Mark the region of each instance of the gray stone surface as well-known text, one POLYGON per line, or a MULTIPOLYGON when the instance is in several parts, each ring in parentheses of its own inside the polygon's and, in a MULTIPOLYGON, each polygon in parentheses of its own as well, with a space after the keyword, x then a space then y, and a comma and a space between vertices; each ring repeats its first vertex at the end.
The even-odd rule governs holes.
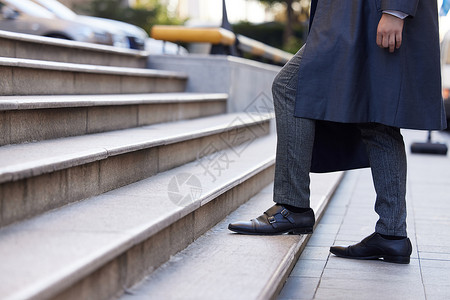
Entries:
MULTIPOLYGON (((136 53, 128 53, 101 51, 97 49, 67 47, 66 45, 60 45, 22 41, 12 41, 14 53, 9 52, 8 55, 1 55, 8 57, 32 59, 41 60, 61 62, 86 64, 110 66, 125 67, 146 68, 147 55, 136 55, 136 53)), ((2 39, 3 42, 8 40, 2 39)))
POLYGON ((100 191, 104 192, 147 178, 156 174, 159 170, 159 156, 157 153, 157 149, 152 148, 142 150, 124 154, 119 156, 113 156, 99 162, 100 164, 99 172, 100 180, 100 191))
MULTIPOLYGON (((325 214, 297 263, 278 299, 400 299, 448 299, 450 295, 450 258, 449 241, 450 237, 449 196, 450 161, 449 156, 421 155, 408 153, 408 192, 407 197, 408 221, 408 233, 413 245, 413 252, 410 265, 400 265, 387 263, 380 261, 361 261, 338 258, 328 252, 329 246, 336 244, 353 244, 373 232, 377 217, 373 210, 375 194, 369 169, 348 172, 332 200, 325 214), (319 279, 314 281, 309 278, 319 279)), ((411 142, 425 142, 426 132, 410 131, 403 131, 408 151, 411 142)), ((434 133, 435 141, 450 143, 450 135, 446 133, 434 133)))
POLYGON ((13 83, 12 68, 10 67, 6 67, 2 66, 1 68, 0 66, 0 95, 11 95, 13 91, 13 83))
POLYGON ((0 97, 0 145, 21 143, 101 132, 130 128, 158 123, 190 119, 226 113, 226 94, 185 94, 176 93, 174 94, 111 95, 111 97, 104 95, 43 96, 6 96, 0 97))
POLYGON ((82 91, 75 91, 75 85, 74 74, 71 72, 64 72, 60 70, 51 70, 43 69, 39 70, 31 68, 13 67, 14 76, 12 82, 13 89, 11 93, 7 93, 2 90, 1 95, 37 95, 60 94, 73 94, 82 91))
MULTIPOLYGON (((93 196, 99 194, 101 190, 100 171, 100 162, 97 161, 79 166, 74 168, 69 168, 61 172, 67 173, 67 183, 66 194, 64 198, 66 200, 65 203, 70 203, 93 196)), ((62 203, 58 203, 58 208, 62 203)))
POLYGON ((163 171, 168 170, 172 168, 194 160, 198 157, 196 154, 200 146, 200 140, 196 139, 189 140, 163 146, 157 148, 158 162, 158 170, 163 171))
POLYGON ((128 105, 126 106, 116 106, 102 107, 104 106, 90 107, 87 111, 87 132, 90 133, 104 132, 104 131, 138 127, 138 106, 134 105, 130 106, 128 105))
POLYGON ((177 117, 179 109, 178 108, 178 104, 169 102, 165 104, 156 103, 151 105, 138 105, 138 114, 137 119, 140 126, 144 125, 148 125, 155 124, 163 122, 168 122, 178 120, 177 117))
MULTIPOLYGON (((5 70, 9 69, 14 70, 14 77, 10 78, 11 86, 7 83, 4 90, 2 88, 0 95, 37 95, 60 94, 96 94, 127 93, 180 92, 184 91, 187 77, 184 73, 148 69, 104 66, 55 62, 15 58, 10 58, 0 57, 0 67, 5 70)), ((6 77, 8 73, 0 74, 1 78, 6 77)))
MULTIPOLYGON (((93 235, 87 232, 37 231, 23 231, 20 235, 12 229, 0 232, 2 236, 1 241, 0 252, 4 259, 2 275, 3 274, 8 276, 2 276, 2 282, 0 286, 0 293, 3 299, 26 299, 37 293, 42 291, 42 285, 57 285, 61 288, 65 288, 62 279, 75 270, 79 270, 80 263, 84 261, 89 262, 93 265, 95 264, 95 256, 106 251, 113 244, 124 240, 127 234, 119 233, 104 232, 93 235), (59 276, 43 276, 49 273, 59 273, 59 276), (68 249, 61 251, 61 245, 64 245, 68 249), (58 265, 66 267, 64 270, 60 268, 56 269, 58 265), (11 244, 18 248, 11 249, 11 244), (73 257, 78 257, 78 260, 74 260, 73 257), (19 268, 17 264, 23 265, 19 268), (31 278, 35 279, 30 281, 31 278)), ((48 297, 45 292, 41 295, 44 298, 48 297)))
MULTIPOLYGON (((77 94, 118 94, 122 92, 122 79, 120 75, 116 74, 103 74, 99 75, 95 73, 70 73, 73 77, 74 85, 74 90, 77 91, 77 94)), ((64 94, 60 92, 59 94, 64 94)), ((127 91, 129 93, 131 92, 127 91)))
POLYGON ((3 57, 15 57, 15 41, 13 40, 8 39, 4 39, 0 37, 1 39, 2 46, 0 49, 0 56, 3 57))
POLYGON ((141 51, 130 49, 121 48, 103 45, 74 41, 44 37, 39 36, 35 35, 24 34, 0 30, 0 38, 4 41, 16 41, 27 43, 33 43, 39 45, 43 45, 43 44, 57 47, 61 47, 67 50, 71 48, 76 49, 86 50, 108 54, 119 54, 131 56, 142 57, 146 57, 149 55, 145 51, 141 51))
MULTIPOLYGON (((228 130, 237 131, 227 126, 235 116, 225 115, 209 121, 204 120, 186 121, 175 125, 161 124, 159 128, 154 126, 124 131, 110 132, 100 135, 77 137, 19 145, 12 145, 1 148, 3 163, 0 177, 4 182, 0 187, 0 201, 2 205, 0 227, 33 216, 69 203, 91 197, 146 178, 210 154, 217 153, 216 160, 225 158, 223 150, 229 149, 236 156, 235 147, 244 142, 238 138, 238 143, 230 145, 222 141, 221 132, 228 130), (191 123, 196 121, 197 125, 191 123)), ((218 161, 212 160, 197 161, 211 176, 218 176, 214 174, 218 161)), ((219 161, 227 165, 236 164, 233 159, 228 162, 219 161)), ((241 151, 244 151, 249 144, 245 143, 241 151)))
MULTIPOLYGON (((29 110, 11 111, 3 112, 9 115, 10 132, 9 135, 9 143, 19 143, 58 138, 85 134, 87 125, 87 108, 73 108, 71 109, 65 109, 64 111, 52 109, 38 110, 29 110)), ((4 145, 8 143, 3 143, 0 145, 4 145)))
POLYGON ((96 65, 89 65, 48 61, 44 61, 18 58, 10 58, 0 57, 0 65, 3 66, 44 70, 53 70, 71 72, 91 73, 115 75, 121 75, 141 77, 165 78, 174 79, 187 79, 187 75, 181 72, 150 69, 119 67, 96 65))
MULTIPOLYGON (((241 235, 232 233, 227 229, 229 222, 254 218, 273 204, 272 197, 272 186, 269 186, 235 211, 184 250, 172 257, 170 261, 162 266, 121 299, 269 299, 276 290, 278 284, 289 269, 290 264, 306 239, 306 235, 256 236, 241 235)), ((328 200, 326 196, 334 188, 340 177, 339 173, 333 174, 315 174, 312 179, 312 189, 316 194, 312 199, 312 207, 321 215, 322 202, 328 200)), ((317 282, 320 278, 310 278, 317 282)))
MULTIPOLYGON (((116 155, 158 146, 165 144, 170 144, 223 132, 251 124, 253 120, 244 113, 216 116, 193 120, 154 125, 138 128, 60 139, 20 145, 11 145, 0 149, 0 182, 11 180, 16 180, 30 176, 83 164, 116 155), (243 122, 230 125, 238 116, 243 122)), ((266 120, 270 120, 270 116, 265 116, 266 120)))
POLYGON ((191 103, 217 101, 226 101, 228 95, 223 93, 184 93, 144 94, 131 94, 93 95, 44 95, 20 96, 0 96, 0 110, 30 109, 63 108, 98 106, 132 105, 145 104, 191 103))
POLYGON ((11 135, 10 119, 10 115, 6 112, 0 112, 0 145, 3 145, 11 143, 10 135, 11 135))
POLYGON ((280 69, 280 67, 248 60, 236 57, 217 55, 211 56, 199 55, 177 56, 151 55, 148 60, 150 68, 178 71, 182 71, 188 74, 189 80, 186 87, 186 91, 191 92, 223 92, 229 94, 228 109, 229 112, 243 111, 268 111, 273 112, 271 88, 273 80, 280 69))
MULTIPOLYGON (((116 286, 114 279, 120 266, 121 282, 135 282, 140 272, 136 267, 147 252, 154 248, 157 261, 163 262, 173 250, 166 247, 163 241, 169 237, 169 248, 174 247, 180 250, 193 240, 193 236, 185 233, 190 228, 195 229, 195 210, 242 183, 251 174, 256 175, 274 164, 275 144, 273 135, 260 139, 246 149, 239 158, 235 166, 226 170, 214 181, 205 173, 203 167, 194 162, 114 191, 52 211, 29 220, 0 229, 0 251, 5 263, 0 264, 0 274, 9 274, 0 284, 0 295, 1 299, 16 298, 27 298, 33 296, 44 298, 58 295, 72 299, 74 290, 70 288, 65 295, 64 290, 73 284, 78 289, 78 296, 91 298, 101 292, 102 288, 92 285, 94 281, 104 284, 105 293, 110 295, 109 285, 116 286), (182 173, 187 173, 196 176, 201 184, 201 192, 183 206, 179 206, 169 197, 170 183, 174 177, 182 173), (169 230, 167 238, 161 237, 143 247, 137 246, 165 229, 169 230), (91 273, 99 270, 105 266, 100 282, 96 280, 95 272, 92 281, 77 283, 91 273), (169 227, 184 218, 192 218, 184 223, 180 223, 175 227, 169 227), (132 249, 127 259, 121 255, 132 249), (121 263, 114 267, 116 259, 121 263), (187 239, 183 242, 182 235, 187 239)), ((199 217, 199 224, 206 224, 204 220, 207 214, 199 217)), ((150 268, 155 260, 149 257, 149 265, 144 266, 150 268)), ((228 149, 230 156, 233 150, 228 149)), ((297 237, 286 237, 293 240, 297 237)))
POLYGON ((0 227, 31 217, 62 206, 100 193, 99 162, 94 162, 88 164, 50 173, 44 174, 23 180, 0 184, 0 227))

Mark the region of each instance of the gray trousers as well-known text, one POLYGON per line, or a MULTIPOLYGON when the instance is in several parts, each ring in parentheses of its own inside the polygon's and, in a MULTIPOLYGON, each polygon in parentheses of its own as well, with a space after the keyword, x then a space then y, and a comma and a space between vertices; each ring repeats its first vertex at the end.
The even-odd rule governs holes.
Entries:
MULTIPOLYGON (((275 110, 278 141, 277 146, 274 189, 274 202, 299 207, 310 207, 310 179, 309 175, 315 134, 315 120, 294 117, 294 112, 299 66, 303 52, 303 47, 282 69, 275 78, 272 88, 275 110)), ((406 156, 404 142, 399 128, 392 127, 376 123, 357 124, 368 154, 376 195, 375 210, 379 217, 376 226, 375 231, 381 234, 401 236, 406 236, 406 156)))

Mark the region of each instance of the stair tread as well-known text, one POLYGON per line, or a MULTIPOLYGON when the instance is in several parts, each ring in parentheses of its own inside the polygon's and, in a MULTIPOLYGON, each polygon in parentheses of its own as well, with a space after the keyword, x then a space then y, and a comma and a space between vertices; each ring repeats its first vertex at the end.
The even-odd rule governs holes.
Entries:
POLYGON ((187 74, 181 72, 161 70, 140 68, 120 67, 72 63, 37 60, 18 58, 14 58, 0 57, 0 66, 18 67, 50 70, 74 72, 94 73, 101 74, 135 76, 167 78, 187 79, 187 74))
POLYGON ((215 100, 219 101, 228 99, 228 94, 222 93, 190 93, 185 92, 181 93, 157 93, 135 94, 81 95, 47 95, 25 96, 0 96, 0 110, 36 109, 72 107, 86 107, 95 106, 118 105, 156 104, 157 103, 172 103, 196 101, 210 101, 215 100))
MULTIPOLYGON (((256 217, 273 205, 273 184, 271 184, 195 241, 189 246, 174 256, 139 284, 128 291, 120 300, 167 299, 272 299, 297 255, 307 241, 307 235, 253 236, 236 234, 229 231, 227 227, 230 222, 241 220, 249 220, 256 217)), ((316 211, 316 217, 322 214, 326 205, 342 176, 342 172, 323 174, 312 174, 311 183, 311 189, 313 193, 311 199, 311 207, 316 211)))
MULTIPOLYGON (((255 139, 249 144, 221 151, 230 160, 230 165, 214 178, 200 161, 196 161, 101 195, 54 210, 28 220, 0 229, 0 253, 3 262, 0 266, 0 273, 9 275, 0 282, 0 298, 27 298, 33 296, 47 297, 59 292, 134 245, 144 240, 235 186, 259 172, 273 165, 275 156, 275 134, 255 139), (175 198, 170 198, 168 190, 172 188, 174 177, 183 173, 192 175, 199 180, 202 189, 199 193, 181 206, 176 204, 175 198)), ((206 159, 217 159, 216 153, 206 159)))
POLYGON ((53 38, 35 35, 12 32, 0 30, 0 38, 3 38, 13 40, 29 42, 39 44, 43 44, 66 47, 67 48, 72 48, 107 53, 116 54, 127 55, 131 57, 148 57, 149 53, 145 51, 117 47, 113 46, 98 44, 69 40, 53 38))
POLYGON ((112 156, 130 152, 205 136, 220 133, 233 128, 239 128, 267 121, 273 117, 268 114, 253 115, 245 113, 233 113, 189 120, 151 125, 135 128, 112 131, 72 137, 41 141, 33 143, 0 146, 0 182, 20 179, 91 162, 112 156))

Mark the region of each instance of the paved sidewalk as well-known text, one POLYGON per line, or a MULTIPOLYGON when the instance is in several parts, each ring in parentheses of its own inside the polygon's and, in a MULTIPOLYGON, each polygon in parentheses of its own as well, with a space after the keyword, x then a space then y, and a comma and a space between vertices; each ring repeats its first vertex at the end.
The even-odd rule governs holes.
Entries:
MULTIPOLYGON (((278 300, 297 299, 428 299, 450 299, 450 153, 446 156, 409 154, 410 143, 426 141, 426 133, 418 131, 404 131, 408 155, 408 234, 413 245, 413 252, 410 265, 393 264, 380 261, 362 261, 339 258, 329 253, 329 246, 337 244, 347 245, 355 243, 373 232, 377 216, 373 209, 375 194, 369 169, 350 171, 346 175, 318 226, 279 296, 278 300)), ((450 147, 450 133, 434 133, 434 141, 446 141, 450 147)))

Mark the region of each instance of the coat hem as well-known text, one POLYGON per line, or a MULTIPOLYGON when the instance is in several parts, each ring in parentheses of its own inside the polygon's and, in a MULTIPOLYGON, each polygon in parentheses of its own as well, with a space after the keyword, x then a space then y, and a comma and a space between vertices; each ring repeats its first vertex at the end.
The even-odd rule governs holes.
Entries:
POLYGON ((378 119, 368 120, 356 119, 338 120, 328 117, 316 116, 308 114, 300 113, 295 112, 294 117, 300 118, 304 118, 318 121, 322 121, 338 123, 347 124, 354 124, 373 123, 377 123, 389 126, 403 129, 422 130, 426 131, 427 130, 442 130, 446 129, 446 126, 442 124, 436 125, 412 124, 399 124, 390 122, 383 120, 378 119))

